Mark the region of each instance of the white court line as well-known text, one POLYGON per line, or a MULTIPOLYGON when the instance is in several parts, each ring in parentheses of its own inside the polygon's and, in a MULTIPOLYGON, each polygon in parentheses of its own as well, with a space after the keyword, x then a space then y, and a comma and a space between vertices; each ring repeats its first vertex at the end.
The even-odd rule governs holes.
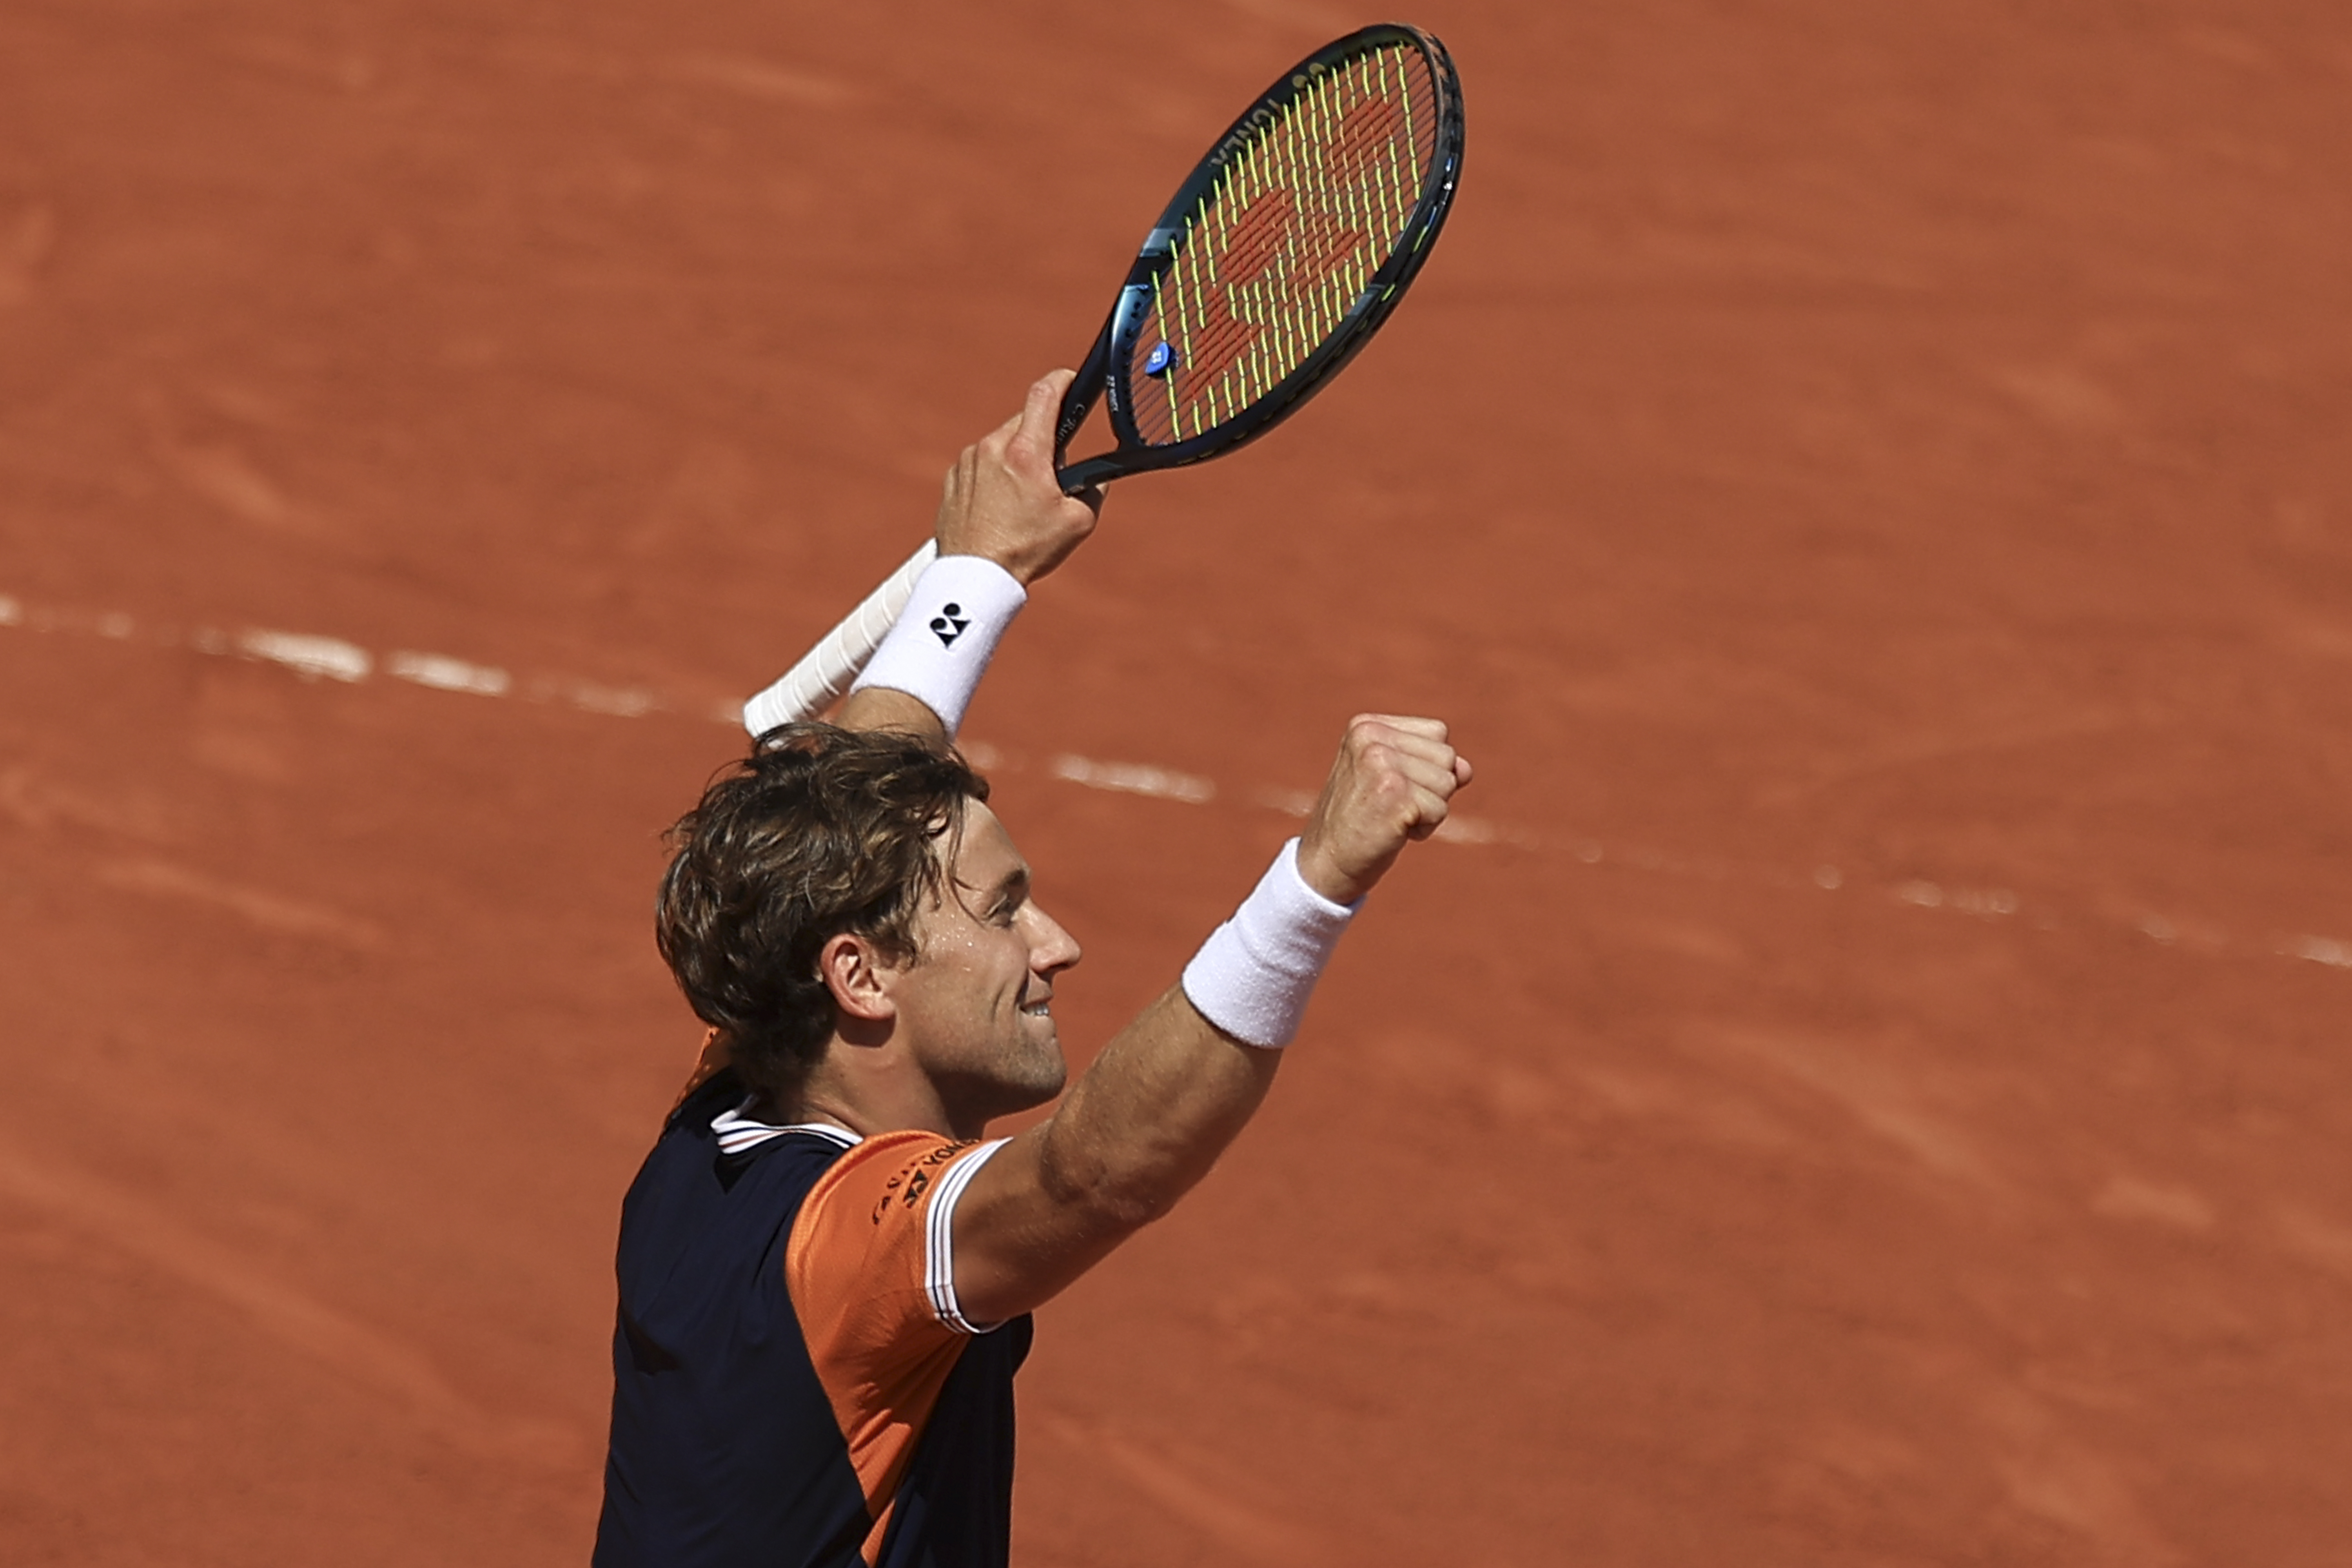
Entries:
MULTIPOLYGON (((155 646, 276 663, 308 679, 359 685, 377 672, 435 690, 565 705, 601 716, 635 718, 656 713, 701 717, 733 727, 740 723, 740 708, 732 701, 698 708, 643 688, 612 688, 568 676, 542 675, 520 682, 506 669, 434 652, 397 649, 381 660, 357 644, 324 635, 247 627, 233 635, 203 626, 186 632, 159 626, 144 639, 155 646)), ((1312 805, 1310 794, 1272 788, 1234 796, 1209 779, 1153 764, 1103 761, 1061 752, 1047 763, 1049 777, 1089 788, 1203 806, 1222 798, 1302 817, 1312 805)), ((1662 876, 1720 880, 1744 873, 1725 862, 1684 859, 1653 848, 1577 837, 1553 839, 1482 818, 1456 816, 1435 836, 1437 842, 1567 854, 1584 866, 1614 866, 1662 876)), ((2210 922, 2179 921, 2151 911, 2125 920, 2077 914, 2077 919, 2130 930, 2161 945, 2205 952, 2255 951, 2352 972, 2352 942, 2307 933, 2284 935, 2261 947, 2231 940, 2210 922)), ((2035 929, 2058 930, 2057 906, 2046 900, 2029 904, 2012 889, 1950 888, 1925 879, 1909 879, 1880 889, 1893 903, 1990 921, 2022 917, 2035 929)), ((139 634, 134 617, 121 612, 89 613, 36 606, 0 593, 0 627, 131 640, 139 634)), ((1810 887, 1829 893, 1857 887, 1839 867, 1822 863, 1801 874, 1750 868, 1744 875, 1786 888, 1810 887)), ((988 771, 1020 772, 1021 763, 976 741, 965 750, 988 771)))
POLYGON ((2294 938, 2282 951, 2284 954, 2337 968, 2352 968, 2352 944, 2327 939, 2310 936, 2294 938))
POLYGON ((238 649, 253 658, 281 664, 306 677, 324 677, 350 684, 364 680, 373 670, 374 661, 364 649, 336 638, 263 629, 249 629, 237 636, 238 649))
POLYGON ((1099 762, 1066 752, 1054 758, 1048 767, 1050 776, 1099 790, 1144 795, 1202 805, 1215 798, 1215 785, 1206 779, 1146 764, 1099 762))
POLYGON ((513 685, 508 671, 495 667, 478 666, 447 656, 397 650, 386 660, 386 672, 393 677, 438 689, 465 692, 493 697, 507 695, 513 685))

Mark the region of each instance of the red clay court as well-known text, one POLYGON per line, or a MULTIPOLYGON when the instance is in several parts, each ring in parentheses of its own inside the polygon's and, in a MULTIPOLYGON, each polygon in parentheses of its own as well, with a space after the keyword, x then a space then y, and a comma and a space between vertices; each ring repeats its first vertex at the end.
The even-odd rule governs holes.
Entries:
MULTIPOLYGON (((1026 1564, 2352 1564, 2352 21, 2319 4, 1425 4, 1464 70, 1471 132, 1459 211, 1413 296, 1353 372, 1279 436, 1221 466, 1123 486, 1097 542, 1039 593, 969 729, 1051 907, 1089 949, 1062 993, 1065 1037, 1097 1042, 1163 984, 1254 878, 1357 708, 1442 713, 1481 770, 1460 830, 1408 863, 1347 943, 1267 1115, 1186 1208, 1045 1313, 1024 1393, 1016 1556, 1026 1564)), ((1283 63, 1370 17, 1310 0, 1129 7, 18 0, 0 16, 0 1557, 14 1564, 567 1564, 585 1561, 600 1478, 615 1205, 699 1039, 647 936, 659 831, 743 739, 717 715, 772 677, 923 536, 943 466, 1044 368, 1082 353, 1143 226, 1213 134, 1283 63)))

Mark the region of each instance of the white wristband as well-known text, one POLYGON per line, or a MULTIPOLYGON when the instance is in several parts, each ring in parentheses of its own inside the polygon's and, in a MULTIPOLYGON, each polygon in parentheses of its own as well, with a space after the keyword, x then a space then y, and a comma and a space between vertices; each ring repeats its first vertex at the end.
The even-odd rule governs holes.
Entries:
POLYGON ((1212 934, 1182 973, 1181 987, 1197 1010, 1221 1030, 1250 1045, 1266 1047, 1285 1047, 1294 1038, 1314 985, 1356 910, 1325 899, 1307 884, 1297 870, 1298 838, 1285 844, 1270 868, 1233 917, 1212 934))
POLYGON ((942 556, 923 571, 904 610, 850 690, 878 687, 902 691, 927 704, 953 736, 1000 638, 1026 601, 1025 589, 1003 566, 980 556, 942 556))

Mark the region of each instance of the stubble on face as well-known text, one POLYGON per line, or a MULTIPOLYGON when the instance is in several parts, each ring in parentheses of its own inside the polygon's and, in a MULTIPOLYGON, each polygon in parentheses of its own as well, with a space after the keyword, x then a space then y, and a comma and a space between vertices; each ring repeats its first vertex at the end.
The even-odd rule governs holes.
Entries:
POLYGON ((981 803, 970 802, 961 829, 942 846, 954 861, 915 924, 917 952, 899 983, 899 1017, 913 1058, 956 1124, 976 1129, 988 1121, 1046 1103, 1062 1090, 1068 1073, 1049 1007, 1055 971, 1076 961, 1075 944, 1031 902, 1029 868, 996 816, 981 803))

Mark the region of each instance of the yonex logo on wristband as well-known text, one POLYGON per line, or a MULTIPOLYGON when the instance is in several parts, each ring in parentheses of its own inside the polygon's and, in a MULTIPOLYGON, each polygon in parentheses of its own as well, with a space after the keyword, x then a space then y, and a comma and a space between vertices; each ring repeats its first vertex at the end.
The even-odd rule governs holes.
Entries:
POLYGON ((928 706, 952 736, 1002 635, 1026 600, 1023 586, 1004 567, 984 557, 961 555, 940 556, 924 569, 904 615, 892 627, 851 689, 878 687, 902 691, 928 706))

